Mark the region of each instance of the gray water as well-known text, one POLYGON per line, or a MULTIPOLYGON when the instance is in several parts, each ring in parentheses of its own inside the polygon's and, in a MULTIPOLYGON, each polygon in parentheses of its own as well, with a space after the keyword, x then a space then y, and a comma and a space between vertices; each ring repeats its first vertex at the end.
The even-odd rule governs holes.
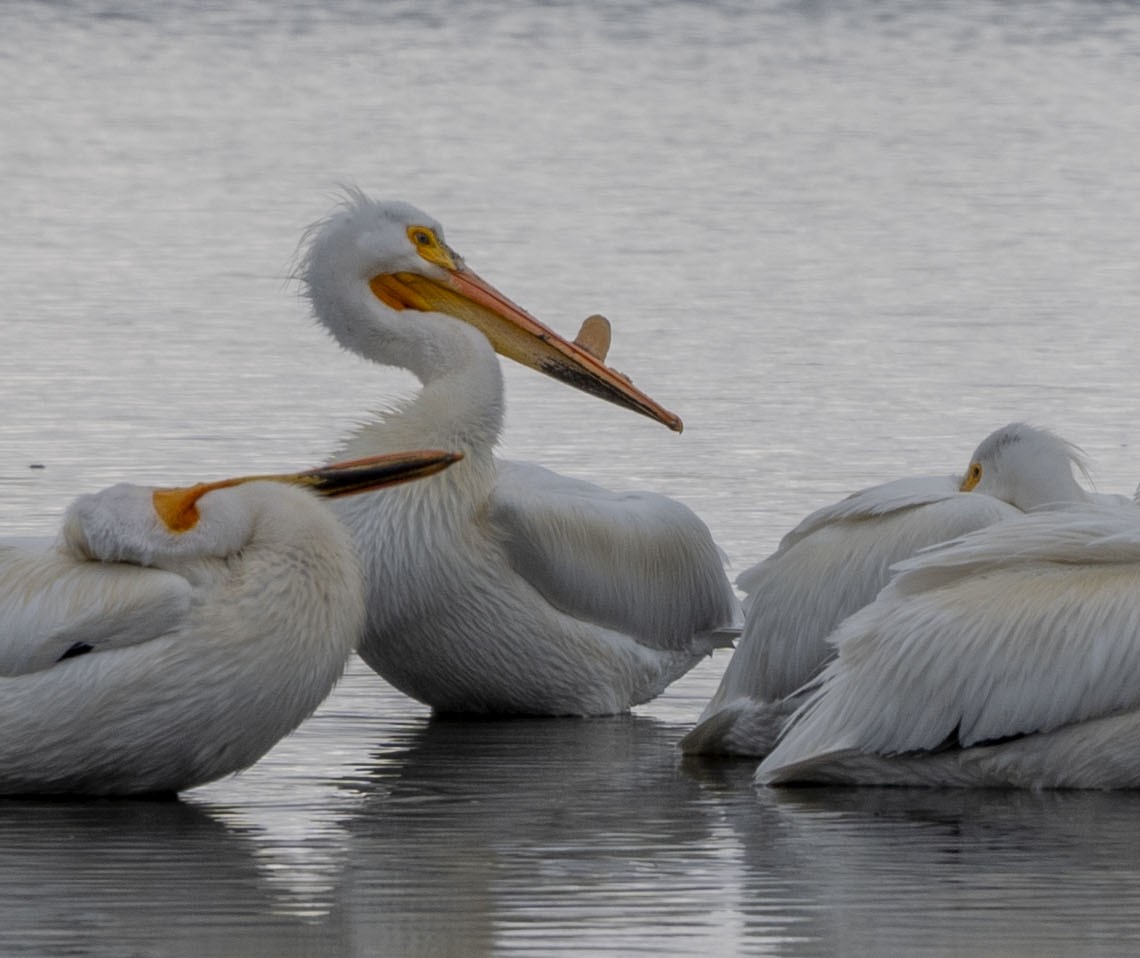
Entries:
MULTIPOLYGON (((590 312, 605 312, 616 327, 610 361, 687 422, 683 436, 512 367, 503 452, 617 488, 652 488, 683 499, 708 521, 736 573, 762 557, 805 512, 856 488, 903 474, 959 470, 985 433, 1016 418, 1051 426, 1086 449, 1099 490, 1131 492, 1140 478, 1136 317, 1140 306, 1140 8, 1130 3, 623 2, 169 3, 76 1, 0 3, 0 528, 7 533, 50 532, 70 498, 114 481, 179 482, 312 464, 331 456, 350 425, 415 386, 410 377, 345 356, 315 327, 288 276, 301 230, 328 210, 342 182, 415 203, 445 222, 449 240, 491 283, 566 333, 590 312)), ((683 763, 674 747, 712 692, 728 658, 720 655, 629 717, 588 721, 438 722, 357 664, 319 713, 251 770, 168 803, 0 803, 0 955, 1116 955, 1140 951, 1139 797, 1123 795, 752 789, 750 766, 683 763)))

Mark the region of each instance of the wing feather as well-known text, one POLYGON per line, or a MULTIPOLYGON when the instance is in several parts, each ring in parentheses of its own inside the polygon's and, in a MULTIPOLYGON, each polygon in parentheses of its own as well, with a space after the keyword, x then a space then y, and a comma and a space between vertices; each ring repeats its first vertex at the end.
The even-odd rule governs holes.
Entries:
POLYGON ((0 543, 0 675, 16 675, 46 669, 76 651, 97 651, 142 643, 178 629, 190 610, 191 588, 187 580, 168 572, 119 563, 80 562, 58 549, 52 540, 9 540, 0 543))
POLYGON ((839 656, 823 673, 818 688, 794 717, 778 747, 761 766, 761 774, 770 778, 816 755, 852 750, 887 755, 938 749, 948 743, 966 747, 1041 732, 1140 706, 1140 610, 1136 598, 1140 582, 1140 519, 1131 508, 1084 506, 1024 516, 977 532, 909 560, 874 603, 842 622, 833 637, 839 656))
POLYGON ((902 478, 868 487, 812 512, 784 536, 777 551, 783 551, 822 527, 839 522, 849 522, 870 519, 932 503, 957 495, 961 482, 958 476, 916 476, 902 478))
POLYGON ((561 612, 631 635, 647 646, 660 649, 691 649, 695 636, 705 636, 710 648, 725 641, 711 634, 732 624, 738 617, 737 601, 724 571, 724 559, 705 524, 683 503, 649 492, 614 493, 583 481, 562 476, 532 464, 502 461, 492 501, 491 520, 502 539, 511 567, 561 612))
POLYGON ((987 495, 957 492, 954 485, 937 477, 918 480, 903 480, 869 489, 817 513, 785 538, 778 551, 738 577, 737 585, 746 592, 745 606, 746 620, 742 638, 710 707, 745 694, 770 701, 792 694, 815 674, 832 653, 826 637, 847 616, 871 602, 890 577, 892 566, 919 550, 1019 514, 1017 509, 987 495))

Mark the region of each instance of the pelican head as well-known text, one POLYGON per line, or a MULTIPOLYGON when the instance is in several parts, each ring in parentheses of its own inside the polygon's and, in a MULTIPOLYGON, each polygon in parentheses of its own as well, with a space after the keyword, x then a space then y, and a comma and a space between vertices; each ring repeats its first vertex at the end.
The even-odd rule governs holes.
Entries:
POLYGON ((345 348, 375 361, 406 367, 424 383, 448 371, 470 348, 470 340, 453 333, 455 319, 479 331, 497 353, 584 391, 657 420, 678 432, 683 428, 680 420, 603 362, 604 349, 593 348, 582 338, 575 342, 563 338, 504 296, 467 266, 460 255, 448 245, 439 222, 405 202, 374 200, 352 189, 335 213, 312 227, 304 238, 299 273, 318 319, 345 348))
POLYGON ((1066 502, 1082 501, 1088 497, 1075 478, 1074 470, 1087 478, 1088 470, 1083 454, 1080 449, 1048 430, 1031 426, 1025 423, 1011 423, 997 430, 984 439, 975 451, 961 485, 961 491, 978 491, 1001 499, 1025 511, 1045 505, 1066 502))
POLYGON ((80 497, 71 505, 64 523, 64 540, 72 552, 80 558, 131 562, 162 567, 165 562, 198 557, 222 558, 238 553, 253 539, 256 527, 263 535, 273 523, 262 521, 275 507, 296 511, 293 501, 279 492, 266 493, 266 487, 298 486, 329 499, 384 487, 437 473, 462 458, 462 454, 424 449, 332 464, 298 473, 245 476, 175 488, 153 488, 123 483, 80 497))

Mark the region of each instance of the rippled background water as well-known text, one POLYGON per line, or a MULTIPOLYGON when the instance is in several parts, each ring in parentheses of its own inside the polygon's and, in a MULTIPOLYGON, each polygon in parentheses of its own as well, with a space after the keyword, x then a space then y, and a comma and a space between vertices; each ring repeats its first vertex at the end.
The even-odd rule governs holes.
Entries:
MULTIPOLYGON (((1140 311, 1140 7, 1114 2, 464 2, 7 2, 0 20, 0 527, 18 533, 49 531, 72 496, 119 479, 160 483, 311 464, 330 456, 351 424, 415 383, 342 354, 313 324, 288 275, 301 230, 328 210, 340 182, 412 201, 444 221, 450 240, 486 278, 561 331, 599 310, 616 326, 611 361, 687 421, 682 437, 522 369, 508 369, 508 424, 502 452, 619 488, 653 488, 684 499, 708 521, 737 573, 763 556, 803 513, 858 487, 898 475, 959 469, 985 433, 1014 418, 1051 426, 1086 449, 1100 490, 1132 492, 1140 476, 1136 318, 1140 311)), ((182 803, 0 804, 0 954, 9 955, 1121 954, 1140 948, 1136 795, 752 790, 749 766, 688 765, 674 751, 725 667, 719 656, 630 717, 591 721, 439 722, 357 666, 315 718, 244 775, 187 793, 182 803)))

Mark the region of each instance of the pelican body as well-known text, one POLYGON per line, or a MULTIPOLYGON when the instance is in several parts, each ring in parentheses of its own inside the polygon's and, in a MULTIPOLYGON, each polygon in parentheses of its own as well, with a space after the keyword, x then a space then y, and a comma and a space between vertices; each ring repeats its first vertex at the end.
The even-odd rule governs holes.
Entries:
POLYGON ((1049 431, 1014 422, 990 434, 977 447, 963 476, 908 477, 865 489, 809 515, 783 538, 775 553, 741 574, 736 585, 747 593, 743 634, 718 688, 695 726, 680 743, 688 754, 723 754, 762 757, 770 751, 783 724, 801 701, 797 693, 834 654, 827 637, 844 618, 871 602, 890 578, 892 567, 920 550, 1052 503, 1093 501, 1074 476, 1088 471, 1078 449, 1049 431))
POLYGON ((493 453, 503 424, 504 400, 498 353, 680 431, 681 421, 606 365, 593 323, 573 342, 563 339, 478 277, 446 243, 439 223, 406 203, 374 201, 355 191, 307 236, 300 273, 316 317, 345 348, 379 363, 408 368, 423 384, 418 394, 358 429, 342 449, 345 456, 369 455, 416 443, 461 450, 463 462, 424 483, 346 500, 337 512, 353 533, 366 576, 368 617, 359 654, 378 674, 402 691, 441 712, 590 715, 618 713, 652 698, 714 649, 729 642, 720 631, 737 617, 735 597, 708 529, 688 508, 661 495, 613 492, 527 464, 498 460, 493 453))
POLYGON ((982 530, 907 561, 873 603, 843 622, 833 637, 838 657, 822 672, 816 689, 792 718, 780 742, 758 769, 756 781, 1049 788, 1140 788, 1140 513, 1128 505, 1082 504, 1070 508, 1030 514, 982 530))
POLYGON ((348 532, 314 495, 339 496, 436 472, 457 458, 447 452, 403 454, 282 476, 238 478, 181 489, 160 489, 122 484, 77 499, 67 511, 59 539, 0 541, 0 794, 132 794, 181 791, 251 765, 312 712, 334 686, 356 644, 364 618, 363 581, 348 532))

